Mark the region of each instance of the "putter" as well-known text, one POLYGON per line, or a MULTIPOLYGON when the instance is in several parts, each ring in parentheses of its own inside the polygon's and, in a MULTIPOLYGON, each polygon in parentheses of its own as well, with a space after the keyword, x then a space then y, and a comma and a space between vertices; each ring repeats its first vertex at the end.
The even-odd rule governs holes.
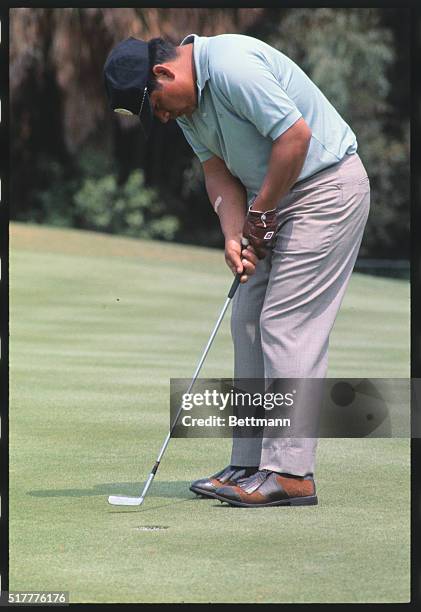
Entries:
MULTIPOLYGON (((122 506, 138 506, 142 504, 147 493, 153 481, 159 467, 162 458, 168 445, 182 411, 182 404, 178 411, 161 449, 154 465, 150 473, 142 491, 140 497, 120 496, 114 495, 108 496, 108 504, 122 506)), ((208 353, 230 303, 235 294, 240 283, 240 279, 243 272, 236 274, 235 278, 229 291, 226 300, 206 346, 197 366, 190 384, 186 393, 190 393, 196 381, 208 353)), ((244 249, 249 243, 247 239, 242 238, 242 245, 244 249)))

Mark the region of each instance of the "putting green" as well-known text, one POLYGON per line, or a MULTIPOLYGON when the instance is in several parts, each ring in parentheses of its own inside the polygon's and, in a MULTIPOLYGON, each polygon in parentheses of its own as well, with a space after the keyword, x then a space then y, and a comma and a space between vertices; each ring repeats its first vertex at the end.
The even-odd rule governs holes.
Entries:
MULTIPOLYGON (((409 601, 409 442, 405 439, 323 439, 319 444, 317 475, 319 507, 234 509, 214 501, 197 499, 188 490, 189 481, 208 474, 228 463, 229 440, 172 440, 149 496, 141 508, 114 508, 106 503, 107 494, 137 494, 156 457, 168 428, 169 378, 191 376, 232 280, 219 251, 133 240, 84 232, 11 224, 10 463, 10 590, 68 590, 71 602, 399 602, 409 601)), ((406 281, 388 280, 354 274, 331 340, 330 375, 356 377, 404 377, 409 375, 409 287, 406 281)), ((227 316, 202 372, 203 376, 231 376, 232 352, 227 316)))

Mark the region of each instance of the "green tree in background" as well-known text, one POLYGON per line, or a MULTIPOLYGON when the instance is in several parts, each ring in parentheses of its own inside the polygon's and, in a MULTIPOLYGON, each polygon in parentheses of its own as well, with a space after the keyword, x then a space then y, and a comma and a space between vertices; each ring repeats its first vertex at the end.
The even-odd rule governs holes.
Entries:
POLYGON ((165 206, 158 198, 155 189, 145 187, 143 173, 139 170, 134 170, 122 185, 118 185, 114 175, 108 175, 98 178, 86 178, 74 197, 76 213, 83 221, 83 228, 91 229, 143 238, 150 238, 166 240, 172 240, 179 226, 178 219, 174 216, 166 214, 165 206))
MULTIPOLYGON (((313 10, 299 9, 287 12, 276 31, 269 36, 269 42, 297 60, 302 68, 311 77, 350 125, 357 135, 359 151, 370 177, 372 190, 372 206, 371 215, 363 243, 362 252, 366 254, 374 253, 378 256, 409 256, 409 118, 392 106, 390 99, 394 85, 390 72, 397 58, 392 30, 382 24, 382 12, 376 9, 364 9, 358 10, 325 8, 313 10)), ((404 91, 409 99, 408 83, 404 81, 404 91)), ((398 16, 405 23, 407 16, 404 12, 398 16)))
POLYGON ((106 55, 115 43, 130 34, 145 39, 162 34, 177 43, 190 31, 207 36, 231 31, 249 34, 266 41, 287 54, 305 70, 349 123, 357 135, 360 153, 370 176, 372 188, 372 208, 362 249, 363 255, 378 257, 408 257, 409 177, 409 11, 402 9, 289 9, 131 9, 44 9, 17 8, 11 10, 10 42, 11 136, 11 212, 14 219, 86 228, 221 247, 222 239, 217 218, 207 200, 201 168, 176 124, 162 126, 157 121, 147 146, 143 145, 137 120, 116 116, 108 110, 102 80, 102 68, 106 55))

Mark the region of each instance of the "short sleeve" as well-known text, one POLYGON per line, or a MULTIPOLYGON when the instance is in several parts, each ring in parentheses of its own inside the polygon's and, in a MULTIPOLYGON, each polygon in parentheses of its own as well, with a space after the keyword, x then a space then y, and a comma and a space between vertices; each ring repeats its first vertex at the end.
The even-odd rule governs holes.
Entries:
POLYGON ((232 107, 234 112, 253 123, 259 132, 265 137, 275 140, 294 124, 302 115, 298 108, 283 88, 266 63, 262 60, 245 54, 242 59, 241 64, 237 62, 229 63, 215 70, 215 83, 222 94, 232 107))
POLYGON ((178 118, 177 121, 178 124, 181 128, 186 139, 196 155, 202 163, 214 156, 212 152, 198 140, 197 136, 192 128, 185 119, 178 118))

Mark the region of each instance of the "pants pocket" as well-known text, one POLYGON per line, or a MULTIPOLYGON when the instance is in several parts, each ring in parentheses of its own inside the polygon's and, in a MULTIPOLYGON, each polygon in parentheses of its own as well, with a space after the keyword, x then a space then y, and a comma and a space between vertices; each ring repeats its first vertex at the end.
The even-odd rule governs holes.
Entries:
POLYGON ((310 253, 324 253, 329 248, 333 235, 337 211, 341 208, 343 193, 339 185, 332 184, 318 189, 301 190, 295 194, 294 200, 286 210, 281 212, 279 229, 274 250, 281 253, 295 255, 310 253))

